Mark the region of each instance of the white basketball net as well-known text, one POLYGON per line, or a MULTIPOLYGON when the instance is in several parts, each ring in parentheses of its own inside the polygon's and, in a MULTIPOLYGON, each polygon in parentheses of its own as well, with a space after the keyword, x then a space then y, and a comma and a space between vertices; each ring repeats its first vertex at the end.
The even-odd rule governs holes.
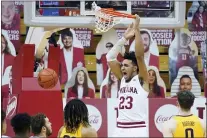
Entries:
POLYGON ((106 32, 115 26, 115 25, 120 23, 124 18, 122 17, 118 17, 115 15, 104 13, 105 12, 101 11, 101 7, 97 6, 95 2, 92 3, 92 8, 95 13, 95 29, 96 27, 95 31, 98 33, 101 33, 106 32), (117 18, 114 18, 115 17, 117 18))

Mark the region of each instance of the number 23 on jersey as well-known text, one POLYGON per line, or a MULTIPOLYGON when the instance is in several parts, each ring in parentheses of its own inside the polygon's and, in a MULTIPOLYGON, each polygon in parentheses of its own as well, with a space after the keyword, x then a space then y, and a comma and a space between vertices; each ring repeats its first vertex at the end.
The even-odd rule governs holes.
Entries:
POLYGON ((131 109, 133 106, 133 97, 129 96, 126 97, 122 96, 119 98, 120 103, 119 101, 119 109, 131 109))

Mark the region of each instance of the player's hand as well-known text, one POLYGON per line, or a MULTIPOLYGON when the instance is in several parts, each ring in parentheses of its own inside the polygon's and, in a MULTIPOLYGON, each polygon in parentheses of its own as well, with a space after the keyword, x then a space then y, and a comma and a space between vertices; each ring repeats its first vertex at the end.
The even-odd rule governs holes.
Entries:
POLYGON ((140 19, 139 15, 135 14, 136 17, 134 25, 134 29, 139 29, 140 19))
POLYGON ((130 24, 126 31, 125 30, 124 37, 127 41, 128 40, 134 36, 135 34, 134 28, 134 24, 132 24, 134 23, 130 24))

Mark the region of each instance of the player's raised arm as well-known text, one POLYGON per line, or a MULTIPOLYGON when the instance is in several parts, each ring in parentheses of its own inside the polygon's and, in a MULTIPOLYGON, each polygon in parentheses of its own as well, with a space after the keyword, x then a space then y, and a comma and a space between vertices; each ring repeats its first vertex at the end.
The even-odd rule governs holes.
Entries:
POLYGON ((141 36, 139 26, 140 18, 137 14, 136 16, 135 25, 134 24, 135 29, 134 27, 135 31, 135 53, 137 61, 139 68, 139 77, 144 79, 142 80, 145 82, 149 81, 148 80, 148 74, 144 59, 144 47, 141 36))
POLYGON ((119 53, 121 53, 123 47, 124 49, 124 45, 127 41, 128 40, 134 36, 134 31, 133 24, 131 24, 127 29, 124 35, 113 47, 107 54, 106 56, 108 64, 111 69, 111 70, 118 79, 119 79, 120 81, 123 76, 121 70, 121 66, 120 62, 117 61, 117 57, 119 53))

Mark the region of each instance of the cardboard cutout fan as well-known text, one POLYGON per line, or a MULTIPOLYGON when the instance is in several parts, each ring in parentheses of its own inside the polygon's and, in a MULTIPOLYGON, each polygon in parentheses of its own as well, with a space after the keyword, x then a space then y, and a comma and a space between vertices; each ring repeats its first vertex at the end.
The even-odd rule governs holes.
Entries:
POLYGON ((82 70, 86 74, 88 83, 88 88, 92 89, 94 93, 95 91, 95 87, 93 83, 88 74, 88 72, 86 68, 84 67, 77 67, 73 69, 73 71, 71 79, 66 83, 65 88, 65 97, 67 100, 68 93, 68 89, 74 86, 75 84, 76 77, 78 72, 82 70))
MULTIPOLYGON (((109 78, 110 76, 111 78, 111 71, 110 67, 107 72, 107 74, 100 87, 100 98, 118 98, 118 92, 120 85, 120 81, 117 79, 116 79, 115 75, 113 75, 113 79, 117 81, 117 84, 116 82, 113 88, 111 86, 111 91, 110 89, 107 93, 108 85, 110 85, 109 82, 109 78)), ((113 80, 111 79, 110 77, 110 80, 113 80)))
POLYGON ((153 70, 156 74, 157 81, 158 85, 164 89, 164 92, 166 96, 166 87, 165 83, 161 77, 160 76, 159 69, 158 71, 157 67, 153 66, 148 66, 147 70, 148 68, 148 71, 153 70))
MULTIPOLYGON (((142 29, 140 30, 141 34, 143 40, 144 38, 143 43, 145 48, 145 52, 144 56, 145 64, 148 66, 157 66, 155 67, 159 68, 159 51, 156 41, 155 42, 152 38, 152 35, 150 31, 151 30, 143 29, 142 29)), ((135 51, 135 40, 131 43, 129 51, 135 51)))
POLYGON ((180 89, 180 80, 181 82, 180 78, 184 75, 188 75, 190 77, 191 81, 192 89, 189 91, 193 92, 193 94, 197 97, 201 96, 201 88, 199 83, 197 79, 195 78, 194 73, 192 68, 187 66, 183 66, 183 67, 179 69, 178 74, 176 78, 172 84, 171 89, 171 96, 175 96, 178 91, 179 93, 180 89))
MULTIPOLYGON (((1 65, 3 70, 2 71, 2 75, 1 73, 2 77, 2 85, 1 83, 2 87, 4 85, 10 84, 11 77, 10 79, 11 72, 12 66, 12 65, 6 67, 4 71, 4 66, 8 64, 7 62, 6 64, 7 60, 5 56, 3 57, 2 58, 2 63, 1 65)), ((7 46, 10 54, 15 57, 16 55, 16 51, 13 44, 12 43, 9 38, 8 33, 7 31, 2 29, 2 34, 4 37, 7 43, 7 46)))
POLYGON ((170 46, 169 51, 169 65, 170 79, 171 85, 172 83, 176 77, 179 69, 180 68, 183 66, 187 66, 191 67, 194 71, 194 74, 197 79, 198 79, 198 65, 197 67, 198 50, 197 46, 195 43, 191 38, 191 37, 190 33, 188 29, 183 28, 181 29, 175 33, 175 37, 170 46))
MULTIPOLYGON (((109 31, 102 34, 102 37, 97 46, 96 51, 96 56, 97 62, 96 66, 97 70, 97 85, 101 85, 101 84, 107 73, 108 67, 106 59, 106 55, 108 52, 110 47, 111 48, 115 45, 118 40, 118 37, 116 31, 117 30, 111 29, 109 31)), ((123 55, 125 52, 125 48, 123 48, 122 51, 122 53, 119 53, 123 55)))
POLYGON ((16 56, 16 51, 13 44, 10 40, 8 34, 9 33, 5 30, 4 29, 0 30, 3 31, 1 33, 5 38, 8 44, 8 45, 11 55, 16 56))

